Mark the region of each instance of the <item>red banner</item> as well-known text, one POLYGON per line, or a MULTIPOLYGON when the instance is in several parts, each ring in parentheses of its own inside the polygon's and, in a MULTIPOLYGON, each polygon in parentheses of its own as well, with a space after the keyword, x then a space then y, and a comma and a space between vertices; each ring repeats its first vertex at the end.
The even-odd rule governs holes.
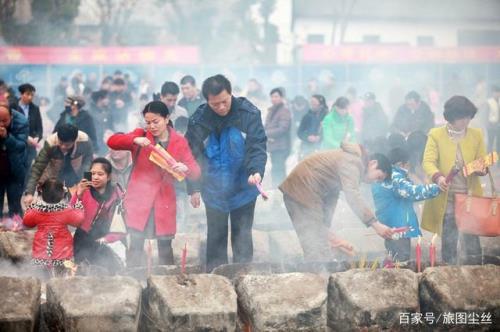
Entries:
POLYGON ((99 47, 95 48, 77 47, 11 47, 0 47, 0 64, 81 64, 86 65, 109 64, 182 64, 190 65, 200 63, 198 47, 194 46, 150 47, 99 47))
POLYGON ((302 62, 307 63, 431 63, 483 63, 500 62, 500 47, 464 47, 448 48, 426 47, 394 46, 337 46, 319 45, 312 44, 303 46, 302 51, 302 62))

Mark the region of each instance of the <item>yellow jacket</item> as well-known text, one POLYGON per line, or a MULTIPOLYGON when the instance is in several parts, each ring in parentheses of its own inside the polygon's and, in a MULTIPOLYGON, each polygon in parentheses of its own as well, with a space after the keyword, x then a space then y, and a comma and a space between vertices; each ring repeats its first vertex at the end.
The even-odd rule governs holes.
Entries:
MULTIPOLYGON (((442 127, 434 128, 430 130, 424 153, 422 165, 425 172, 429 177, 433 177, 437 173, 441 173, 445 176, 449 173, 455 163, 457 149, 457 145, 449 136, 445 125, 442 127)), ((448 191, 433 199, 425 201, 423 210, 421 227, 431 232, 441 235, 444 216, 448 198, 448 191)), ((486 155, 486 150, 481 129, 475 128, 468 128, 465 136, 459 143, 464 160, 466 164, 470 162, 486 155)), ((468 186, 474 196, 482 196, 483 193, 479 177, 475 175, 471 175, 468 179, 468 186)))

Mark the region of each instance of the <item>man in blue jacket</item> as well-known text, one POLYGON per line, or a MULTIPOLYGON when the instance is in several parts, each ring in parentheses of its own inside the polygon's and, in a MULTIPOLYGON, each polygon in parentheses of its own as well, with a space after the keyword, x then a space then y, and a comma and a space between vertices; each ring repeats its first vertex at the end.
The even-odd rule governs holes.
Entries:
POLYGON ((27 168, 27 141, 29 133, 29 128, 28 121, 24 115, 11 109, 7 104, 0 104, 0 200, 0 217, 2 217, 4 197, 5 193, 7 193, 9 212, 9 216, 17 215, 22 215, 21 200, 23 191, 24 179, 27 168))
POLYGON ((193 153, 202 168, 202 181, 188 183, 188 192, 191 196, 191 203, 195 208, 200 206, 200 192, 206 208, 207 224, 207 271, 228 262, 227 252, 228 232, 228 217, 231 217, 231 240, 234 263, 250 262, 253 257, 252 230, 255 204, 258 191, 254 184, 261 183, 267 158, 266 149, 266 137, 259 110, 246 99, 232 96, 231 84, 222 74, 205 79, 201 90, 207 103, 200 106, 190 118, 186 135, 193 153))

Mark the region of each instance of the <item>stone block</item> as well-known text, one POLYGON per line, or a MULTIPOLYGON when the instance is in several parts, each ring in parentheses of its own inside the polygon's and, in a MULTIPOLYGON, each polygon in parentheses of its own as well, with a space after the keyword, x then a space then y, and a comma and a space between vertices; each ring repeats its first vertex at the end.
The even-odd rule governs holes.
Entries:
POLYGON ((207 274, 176 276, 151 276, 148 280, 148 284, 145 308, 145 315, 148 319, 146 329, 152 331, 235 331, 237 322, 237 297, 231 282, 226 278, 217 275, 207 274))
POLYGON ((418 284, 418 275, 406 269, 381 269, 372 271, 368 269, 356 269, 343 272, 335 273, 330 276, 328 287, 328 326, 336 331, 341 331, 365 329, 381 330, 386 329, 400 329, 400 313, 414 313, 419 311, 418 284))
POLYGON ((132 278, 118 276, 116 277, 90 277, 58 278, 50 280, 47 284, 47 308, 45 314, 45 323, 51 330, 72 331, 137 331, 138 327, 141 303, 141 295, 142 289, 139 283, 132 278))
POLYGON ((327 299, 326 280, 320 276, 308 273, 287 273, 285 274, 263 275, 247 275, 238 280, 236 289, 243 319, 250 325, 251 331, 259 332, 264 331, 276 332, 281 331, 324 331, 326 327, 326 303, 327 299))
POLYGON ((30 278, 0 277, 0 331, 8 332, 27 331, 34 331, 36 325, 39 317, 39 312, 41 289, 41 284, 38 279, 30 278))

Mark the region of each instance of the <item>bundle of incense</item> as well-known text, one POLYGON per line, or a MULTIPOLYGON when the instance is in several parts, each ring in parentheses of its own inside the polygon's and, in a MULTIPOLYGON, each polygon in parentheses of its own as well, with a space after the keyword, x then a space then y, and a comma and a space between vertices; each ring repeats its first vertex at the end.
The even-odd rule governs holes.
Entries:
POLYGON ((454 166, 450 171, 446 177, 446 183, 451 183, 451 182, 456 175, 460 172, 460 169, 458 167, 454 166))
POLYGON ((187 243, 185 243, 185 245, 182 251, 181 262, 181 270, 182 274, 184 274, 186 273, 186 269, 187 251, 187 243))
POLYGON ((186 174, 182 172, 175 171, 173 168, 177 162, 169 153, 158 144, 155 146, 149 145, 145 148, 151 151, 149 158, 150 162, 151 161, 163 169, 167 171, 179 181, 183 181, 186 176, 186 174))
POLYGON ((498 160, 498 156, 497 152, 492 152, 481 158, 475 160, 469 163, 463 167, 463 173, 465 177, 466 177, 470 175, 475 172, 479 172, 483 171, 488 167, 494 165, 498 160))
POLYGON ((264 190, 261 183, 257 183, 255 184, 258 190, 262 196, 264 200, 266 200, 270 197, 269 196, 264 190))

